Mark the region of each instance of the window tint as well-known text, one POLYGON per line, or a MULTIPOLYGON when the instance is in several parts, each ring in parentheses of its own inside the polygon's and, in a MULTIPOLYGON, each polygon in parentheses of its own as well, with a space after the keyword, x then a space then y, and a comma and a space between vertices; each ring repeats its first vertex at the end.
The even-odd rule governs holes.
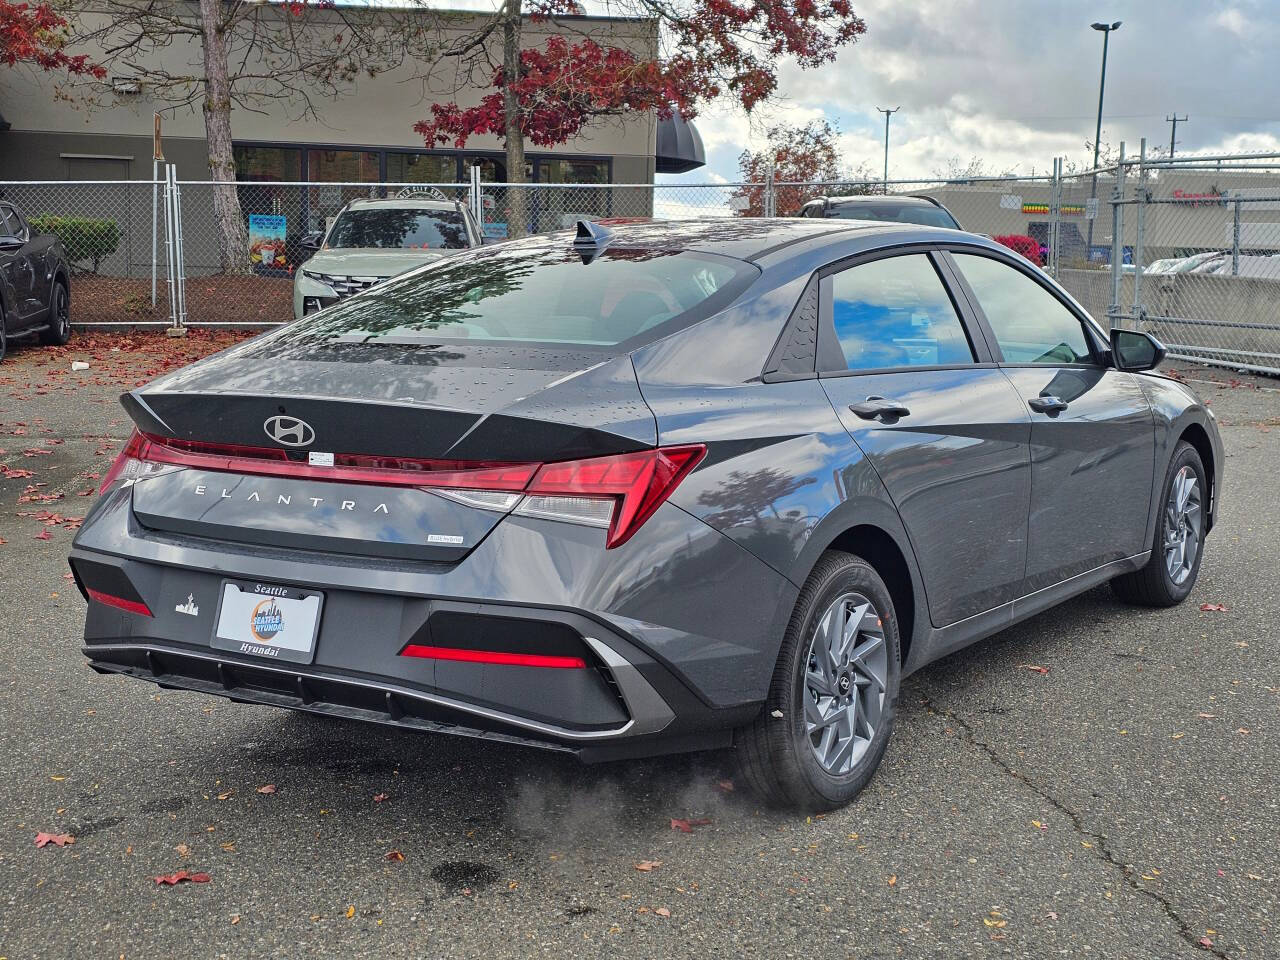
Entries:
POLYGON ((333 340, 430 344, 463 337, 470 342, 520 341, 609 347, 626 341, 648 342, 729 303, 759 272, 751 265, 731 258, 665 250, 608 248, 596 257, 585 257, 560 238, 553 242, 522 242, 464 252, 381 285, 288 326, 291 336, 321 342, 333 340))
POLYGON ((1093 362, 1093 358, 1080 320, 1048 290, 1016 268, 991 258, 966 254, 954 254, 955 259, 974 292, 1007 362, 1056 364, 1093 362))
POLYGON ((328 248, 458 249, 470 246, 462 212, 458 211, 426 211, 415 209, 374 208, 348 210, 337 218, 326 240, 328 248))
POLYGON ((942 282, 927 255, 917 254, 882 259, 853 267, 832 276, 832 319, 849 370, 907 366, 970 363, 975 358, 957 313, 942 282))

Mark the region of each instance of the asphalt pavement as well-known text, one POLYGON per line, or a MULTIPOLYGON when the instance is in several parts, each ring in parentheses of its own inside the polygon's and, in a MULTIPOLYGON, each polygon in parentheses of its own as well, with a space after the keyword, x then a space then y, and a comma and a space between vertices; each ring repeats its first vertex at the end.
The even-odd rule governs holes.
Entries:
POLYGON ((147 340, 128 351, 15 349, 0 367, 0 782, 0 958, 301 957, 1121 957, 1280 957, 1280 655, 1275 626, 1280 606, 1280 382, 1175 364, 1219 413, 1228 455, 1221 513, 1190 601, 1170 611, 1126 608, 1101 588, 927 668, 904 681, 897 734, 874 782, 848 809, 812 819, 764 809, 734 778, 729 758, 716 754, 586 767, 558 755, 246 706, 90 672, 79 650, 84 604, 64 573, 74 524, 129 426, 115 399, 125 382, 153 364, 147 340), (156 876, 207 873, 209 882, 157 885, 156 876), (37 832, 73 835, 74 844, 35 846, 37 832), (688 833, 672 828, 671 818, 710 820, 688 833))

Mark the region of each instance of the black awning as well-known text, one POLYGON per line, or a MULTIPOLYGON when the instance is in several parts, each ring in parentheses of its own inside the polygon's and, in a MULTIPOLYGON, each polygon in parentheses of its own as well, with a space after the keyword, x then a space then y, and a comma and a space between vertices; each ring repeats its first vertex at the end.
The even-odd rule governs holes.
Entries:
POLYGON ((656 142, 656 172, 672 174, 684 173, 705 165, 705 153, 701 138, 695 126, 674 112, 668 119, 659 119, 656 142))

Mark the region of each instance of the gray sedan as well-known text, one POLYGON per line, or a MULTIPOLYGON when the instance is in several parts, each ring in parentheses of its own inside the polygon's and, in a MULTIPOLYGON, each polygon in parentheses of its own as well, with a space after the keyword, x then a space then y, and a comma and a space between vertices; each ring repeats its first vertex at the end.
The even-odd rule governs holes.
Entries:
POLYGON ((903 675, 1104 582, 1132 604, 1174 606, 1192 592, 1220 496, 1224 455, 1213 415, 1185 385, 1152 372, 1165 350, 1145 332, 1101 329, 1053 280, 994 242, 951 229, 827 219, 604 223, 459 253, 128 393, 123 402, 137 426, 75 541, 70 564, 88 602, 84 650, 93 669, 249 702, 572 752, 586 761, 728 747, 764 798, 813 810, 849 802, 874 774, 891 734, 903 675))

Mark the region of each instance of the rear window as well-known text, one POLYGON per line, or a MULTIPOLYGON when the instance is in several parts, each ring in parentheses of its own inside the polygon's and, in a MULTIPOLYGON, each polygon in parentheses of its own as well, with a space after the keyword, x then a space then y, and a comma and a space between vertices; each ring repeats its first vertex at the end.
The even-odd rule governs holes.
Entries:
POLYGON ((354 248, 421 249, 456 249, 470 246, 463 215, 456 211, 426 211, 418 209, 349 209, 337 217, 326 239, 326 246, 333 249, 354 248))
POLYGON ((931 205, 880 203, 833 203, 827 212, 826 217, 830 218, 892 222, 958 229, 958 224, 944 209, 931 205))
POLYGON ((581 255, 567 243, 516 243, 460 255, 376 287, 292 325, 290 329, 306 339, 433 343, 446 338, 485 342, 516 342, 633 348, 704 317, 730 303, 758 274, 758 269, 743 261, 714 255, 676 251, 608 248, 594 258, 581 255))

